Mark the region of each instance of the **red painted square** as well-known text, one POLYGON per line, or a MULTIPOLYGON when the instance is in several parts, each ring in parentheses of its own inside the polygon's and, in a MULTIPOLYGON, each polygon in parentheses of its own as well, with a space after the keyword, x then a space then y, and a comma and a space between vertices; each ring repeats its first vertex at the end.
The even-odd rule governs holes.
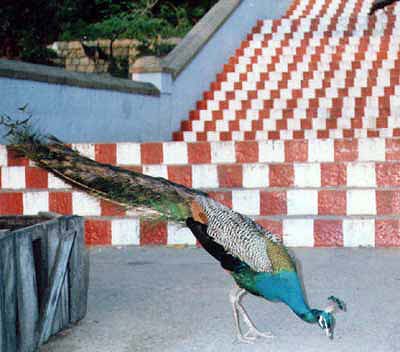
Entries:
POLYGON ((173 132, 173 141, 182 141, 184 140, 183 133, 184 132, 179 131, 177 132, 173 132))
POLYGON ((346 215, 346 191, 330 190, 322 190, 318 192, 318 215, 346 215))
POLYGON ((163 221, 147 221, 142 219, 140 222, 140 245, 167 245, 167 222, 163 221))
POLYGON ((220 132, 220 140, 223 141, 231 141, 232 139, 232 133, 230 132, 220 132))
POLYGON ((22 215, 23 213, 23 198, 22 193, 18 192, 19 193, 0 193, 0 215, 22 215))
POLYGON ((271 164, 269 167, 269 183, 270 187, 290 187, 294 185, 294 168, 292 164, 271 164))
POLYGON ((95 160, 99 162, 109 164, 116 165, 116 144, 95 144, 95 160))
POLYGON ((233 164, 229 165, 218 165, 217 168, 219 183, 220 187, 223 188, 229 188, 242 187, 243 172, 242 171, 242 165, 238 164, 233 164))
POLYGON ((343 247, 343 237, 342 220, 314 220, 314 243, 315 247, 343 247))
POLYGON ((296 139, 303 139, 305 138, 305 134, 303 130, 299 131, 293 131, 293 138, 296 139))
POLYGON ((343 137, 346 138, 354 138, 354 130, 352 129, 344 129, 343 132, 343 137))
POLYGON ((188 143, 188 160, 189 164, 207 164, 211 163, 211 150, 210 143, 206 142, 201 142, 199 143, 188 143))
POLYGON ((260 191, 260 215, 287 215, 287 199, 286 192, 283 191, 279 192, 274 192, 260 191))
POLYGON ((87 245, 111 245, 112 241, 111 228, 111 222, 107 220, 103 220, 85 219, 85 241, 87 245))
POLYGON ((308 160, 308 141, 302 140, 286 140, 285 143, 285 161, 288 162, 304 162, 308 160))
POLYGON ((398 215, 400 212, 400 190, 376 190, 376 197, 377 215, 398 215))
POLYGON ((101 215, 104 216, 124 216, 126 215, 126 211, 123 207, 113 203, 106 200, 101 199, 100 201, 101 211, 101 215))
POLYGON ((49 195, 49 211, 64 215, 72 215, 72 193, 68 192, 50 192, 49 195))
POLYGON ((375 167, 377 184, 379 186, 400 186, 400 163, 376 163, 375 167))
POLYGON ((321 163, 321 184, 323 187, 336 186, 345 186, 347 182, 347 169, 345 164, 327 163, 321 163))
POLYGON ((197 132, 196 135, 196 139, 199 141, 207 141, 207 132, 197 132))
POLYGON ((367 130, 367 137, 370 138, 375 138, 379 137, 379 131, 375 130, 367 130))
POLYGON ((386 139, 386 160, 393 160, 400 161, 400 139, 386 139))
POLYGON ((37 188, 43 189, 48 188, 48 172, 42 169, 35 167, 25 167, 25 172, 26 188, 31 189, 39 189, 37 188))
POLYGON ((231 191, 228 191, 224 192, 209 192, 208 195, 213 199, 230 208, 232 208, 232 193, 231 191))
POLYGON ((400 240, 399 221, 394 219, 387 219, 383 220, 375 220, 375 243, 376 247, 400 247, 400 240))
POLYGON ((176 165, 172 166, 168 166, 167 168, 168 172, 168 180, 183 185, 187 187, 192 187, 192 167, 189 165, 176 165))
POLYGON ((278 131, 268 131, 267 133, 269 141, 270 140, 279 140, 280 138, 280 132, 278 131))
POLYGON ((246 142, 236 142, 235 144, 236 158, 237 162, 242 163, 249 163, 258 162, 259 158, 258 145, 258 143, 254 141, 250 141, 246 142))
POLYGON ((28 166, 29 164, 29 159, 21 156, 20 153, 19 153, 10 147, 7 147, 7 165, 10 166, 28 166))
POLYGON ((141 144, 141 156, 142 164, 162 164, 163 162, 163 147, 162 143, 145 143, 141 144))
POLYGON ((329 137, 329 130, 318 130, 317 133, 317 138, 320 139, 328 139, 329 137))
POLYGON ((337 161, 353 161, 357 160, 358 156, 358 141, 359 140, 356 139, 352 140, 335 140, 334 143, 334 160, 337 161))
POLYGON ((265 229, 278 237, 282 240, 283 236, 283 228, 282 223, 281 221, 277 221, 264 219, 258 219, 255 221, 265 229))

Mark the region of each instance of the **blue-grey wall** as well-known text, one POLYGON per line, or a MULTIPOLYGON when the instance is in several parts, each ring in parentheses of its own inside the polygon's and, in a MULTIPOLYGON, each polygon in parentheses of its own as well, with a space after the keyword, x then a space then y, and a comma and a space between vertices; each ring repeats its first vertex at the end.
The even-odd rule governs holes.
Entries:
MULTIPOLYGON (((196 101, 202 98, 202 93, 209 89, 210 83, 215 80, 217 73, 222 71, 223 66, 234 53, 259 19, 278 18, 284 14, 292 0, 243 0, 223 25, 214 34, 186 67, 172 82, 170 86, 159 95, 116 91, 108 89, 84 88, 72 85, 50 83, 23 78, 16 79, 2 73, 0 64, 0 114, 6 113, 13 117, 19 117, 18 107, 29 104, 28 110, 33 114, 33 121, 44 132, 51 133, 68 142, 107 142, 140 141, 164 141, 171 140, 172 132, 179 130, 180 121, 187 119, 189 111, 194 109, 196 101)), ((66 77, 72 81, 84 74, 66 73, 66 77)), ((4 129, 0 128, 0 143, 4 143, 4 129)), ((34 66, 30 65, 27 69, 31 75, 34 66)), ((56 76, 60 75, 56 69, 51 69, 56 76)), ((145 90, 151 85, 142 84, 145 90)))
MULTIPOLYGON (((33 114, 32 121, 44 132, 51 133, 68 142, 111 142, 157 140, 164 140, 170 138, 168 119, 163 118, 168 115, 168 107, 163 105, 163 101, 160 97, 98 89, 84 88, 58 84, 51 84, 27 80, 4 78, 0 77, 0 114, 6 113, 12 117, 23 118, 23 114, 18 112, 18 108, 28 103, 28 111, 33 114)), ((0 135, 4 136, 4 128, 0 128, 0 135)), ((4 138, 0 136, 0 143, 4 143, 4 138)))

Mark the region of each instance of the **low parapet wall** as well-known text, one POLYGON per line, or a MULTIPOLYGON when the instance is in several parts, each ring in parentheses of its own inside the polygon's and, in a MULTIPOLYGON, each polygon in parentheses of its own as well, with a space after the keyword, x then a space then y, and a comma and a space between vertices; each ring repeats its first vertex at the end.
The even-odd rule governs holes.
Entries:
MULTIPOLYGON (((58 68, 0 59, 0 115, 7 114, 15 118, 26 118, 17 109, 28 104, 27 111, 32 115, 32 119, 35 125, 44 132, 53 134, 64 140, 71 142, 82 141, 92 142, 123 141, 163 140, 170 137, 169 120, 162 117, 168 115, 168 106, 160 96, 159 90, 150 83, 132 81, 114 78, 109 76, 71 72, 58 68)), ((0 142, 4 142, 4 129, 0 128, 0 142)))
MULTIPOLYGON (((92 144, 74 144, 73 148, 98 161, 136 170, 152 176, 159 176, 187 186, 204 190, 216 199, 237 211, 248 215, 277 235, 282 237, 287 246, 318 247, 356 247, 360 246, 383 247, 400 247, 399 215, 400 184, 398 175, 400 168, 400 141, 396 139, 365 139, 361 140, 224 142, 195 142, 92 144)), ((133 213, 101 199, 97 199, 69 186, 44 170, 31 166, 28 160, 19 158, 0 145, 0 215, 31 215, 41 211, 49 211, 67 215, 75 214, 86 217, 86 242, 93 245, 167 245, 196 244, 195 239, 189 230, 165 221, 154 223, 139 218, 133 213)))

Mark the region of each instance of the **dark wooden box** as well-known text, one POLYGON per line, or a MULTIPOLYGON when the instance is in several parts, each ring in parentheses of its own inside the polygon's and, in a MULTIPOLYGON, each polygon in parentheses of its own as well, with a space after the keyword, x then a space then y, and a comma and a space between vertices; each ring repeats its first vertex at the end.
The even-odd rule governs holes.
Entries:
POLYGON ((82 319, 86 315, 89 266, 88 256, 84 244, 84 219, 76 216, 55 217, 49 214, 37 216, 0 216, 0 352, 33 352, 52 335, 68 327, 82 319))

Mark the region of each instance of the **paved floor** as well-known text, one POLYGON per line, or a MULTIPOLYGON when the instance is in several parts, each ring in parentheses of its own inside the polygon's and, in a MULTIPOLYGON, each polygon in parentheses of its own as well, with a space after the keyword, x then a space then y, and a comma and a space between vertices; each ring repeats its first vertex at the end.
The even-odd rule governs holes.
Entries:
POLYGON ((261 330, 271 330, 277 337, 267 340, 259 340, 253 345, 240 344, 236 341, 228 293, 234 282, 202 249, 138 248, 127 247, 121 248, 99 248, 91 250, 91 280, 88 315, 79 325, 53 338, 49 343, 42 347, 41 352, 140 352, 154 351, 211 352, 239 351, 320 352, 341 351, 364 352, 400 352, 400 250, 356 249, 298 249, 294 251, 301 262, 303 275, 308 298, 312 307, 325 307, 327 297, 333 294, 346 301, 349 312, 337 315, 337 324, 334 341, 330 341, 316 325, 309 325, 300 320, 283 305, 269 303, 253 296, 248 296, 242 301, 261 330))

